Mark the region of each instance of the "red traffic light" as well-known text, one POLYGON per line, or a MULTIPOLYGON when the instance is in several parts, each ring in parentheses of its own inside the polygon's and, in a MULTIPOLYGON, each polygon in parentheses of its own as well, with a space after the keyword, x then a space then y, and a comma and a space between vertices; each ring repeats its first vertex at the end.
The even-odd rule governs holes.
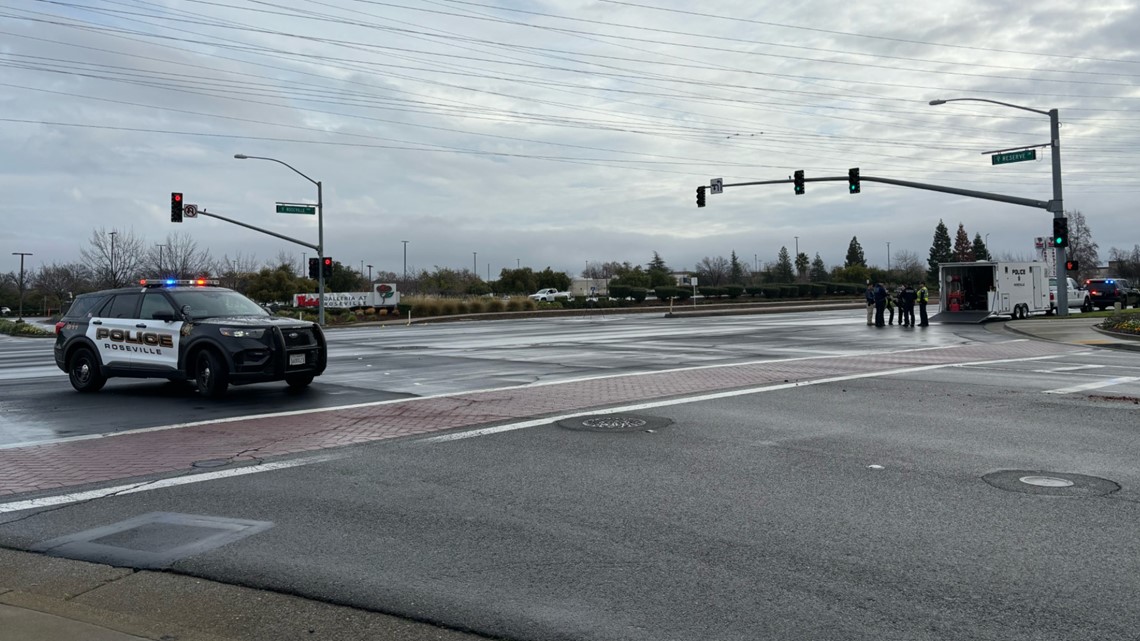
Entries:
POLYGON ((332 262, 331 258, 324 258, 324 265, 329 266, 333 265, 332 264, 332 262))
POLYGON ((174 193, 173 195, 172 193, 172 197, 175 202, 181 202, 182 198, 182 194, 178 193, 174 193))
POLYGON ((1078 261, 1070 260, 1071 261, 1066 261, 1065 266, 1066 271, 1075 271, 1079 270, 1079 265, 1078 261))

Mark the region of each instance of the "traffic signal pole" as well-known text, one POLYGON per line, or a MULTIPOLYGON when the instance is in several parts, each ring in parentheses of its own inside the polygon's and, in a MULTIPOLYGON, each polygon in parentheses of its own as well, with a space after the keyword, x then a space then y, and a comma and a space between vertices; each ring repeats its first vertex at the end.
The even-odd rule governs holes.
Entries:
POLYGON ((318 282, 318 324, 323 328, 325 324, 324 274, 323 229, 323 202, 322 181, 315 181, 318 191, 318 245, 317 249, 320 268, 318 282))
MULTIPOLYGON (((1059 115, 1057 109, 1051 109, 1048 113, 1050 120, 1053 194, 1052 209, 1055 219, 1064 218, 1060 156, 1059 127, 1059 115)), ((1065 269, 1067 252, 1067 246, 1056 247, 1057 309, 1057 314, 1062 317, 1068 315, 1068 287, 1062 284, 1066 282, 1067 274, 1065 269)))

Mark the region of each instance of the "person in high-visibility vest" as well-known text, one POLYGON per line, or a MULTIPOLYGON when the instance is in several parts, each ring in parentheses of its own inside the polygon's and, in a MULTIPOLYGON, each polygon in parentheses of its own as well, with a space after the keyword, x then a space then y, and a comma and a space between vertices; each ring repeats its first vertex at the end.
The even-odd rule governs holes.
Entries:
POLYGON ((927 306, 929 298, 929 293, 925 283, 921 283, 917 295, 917 301, 919 305, 919 315, 920 319, 919 326, 926 327, 929 325, 927 314, 927 306))

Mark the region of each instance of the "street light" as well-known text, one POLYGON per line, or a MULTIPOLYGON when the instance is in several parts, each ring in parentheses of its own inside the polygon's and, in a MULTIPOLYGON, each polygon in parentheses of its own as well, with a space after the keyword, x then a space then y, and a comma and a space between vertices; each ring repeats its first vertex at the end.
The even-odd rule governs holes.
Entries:
POLYGON ((163 264, 163 247, 170 247, 165 244, 155 244, 159 249, 159 255, 158 268, 161 276, 165 276, 168 275, 164 273, 163 264))
POLYGON ((888 276, 891 270, 890 263, 890 246, 891 242, 886 240, 887 254, 887 268, 888 276))
MULTIPOLYGON (((1050 120, 1050 143, 1052 162, 1052 177, 1053 199, 1049 202, 1048 211, 1054 212, 1054 218, 1064 218, 1059 132, 1059 114, 1057 108, 1046 111, 994 100, 977 98, 932 99, 928 104, 935 106, 956 101, 967 101, 986 102, 1049 116, 1050 120)), ((1067 249, 1063 247, 1056 247, 1056 275, 1058 283, 1064 283, 1067 276, 1065 266, 1067 249)), ((1058 286, 1057 291, 1057 316, 1068 316, 1068 295, 1067 288, 1058 286)))
POLYGON ((402 240, 403 246, 403 278, 404 284, 406 287, 407 277, 407 269, 406 264, 407 250, 408 240, 402 240))
POLYGON ((19 290, 18 318, 17 322, 21 323, 24 322, 22 317, 24 293, 25 289, 24 272, 24 260, 25 256, 32 256, 32 253, 20 252, 12 252, 12 255, 20 255, 20 263, 19 282, 18 286, 19 290))
MULTIPOLYGON (((280 160, 268 157, 248 156, 244 154, 235 154, 234 159, 257 159, 271 161, 283 165, 317 186, 318 196, 317 210, 318 220, 318 259, 323 262, 324 257, 323 236, 323 202, 322 183, 311 178, 290 165, 280 160)), ((324 276, 324 271, 322 268, 318 273, 318 322, 322 327, 325 323, 324 276)))
POLYGON ((473 252, 473 275, 476 280, 478 280, 477 269, 477 252, 473 252))
POLYGON ((367 266, 369 271, 369 273, 368 277, 369 281, 370 286, 372 282, 372 271, 373 265, 369 264, 367 266))
POLYGON ((120 232, 112 231, 108 233, 111 237, 110 257, 111 285, 112 288, 117 287, 117 279, 115 269, 115 236, 120 232))

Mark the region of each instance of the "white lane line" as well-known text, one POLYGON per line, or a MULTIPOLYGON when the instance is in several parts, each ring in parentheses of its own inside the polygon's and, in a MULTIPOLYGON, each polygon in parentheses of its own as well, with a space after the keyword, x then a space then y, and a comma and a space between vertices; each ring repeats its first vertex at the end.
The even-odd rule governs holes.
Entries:
POLYGON ((57 495, 0 504, 0 514, 10 512, 55 506, 104 498, 113 495, 123 495, 212 480, 296 467, 333 460, 347 456, 342 454, 327 454, 299 459, 254 465, 227 470, 222 470, 169 478, 151 482, 146 481, 94 490, 57 495))
POLYGON ((1044 393, 1051 394, 1067 394, 1106 387, 1140 380, 1140 377, 1117 377, 1119 378, 1106 379, 1069 387, 1043 391, 1044 393))
POLYGON ((945 368, 996 363, 1033 361, 1057 358, 1063 355, 1045 356, 951 364, 942 364, 904 368, 870 373, 848 375, 794 383, 784 383, 766 386, 642 403, 613 408, 597 409, 538 419, 422 438, 417 442, 426 443, 435 443, 453 441, 539 426, 567 419, 590 415, 622 413, 733 397, 814 385, 927 371, 945 368))
MULTIPOLYGON (((690 366, 659 370, 595 375, 566 379, 534 382, 511 386, 434 394, 404 398, 289 411, 237 416, 103 433, 0 445, 0 450, 22 448, 115 437, 144 433, 270 418, 276 418, 408 403, 430 399, 445 398, 475 394, 515 390, 613 378, 642 376, 720 368, 806 361, 830 358, 845 358, 863 355, 879 355, 883 353, 874 351, 865 351, 848 354, 844 356, 824 355, 690 366)), ((942 346, 903 349, 885 353, 889 355, 933 351, 956 348, 962 345, 946 345, 942 346)), ((1015 339, 997 344, 1026 342, 1030 339, 1015 339)))
POLYGON ((1096 369, 1106 367, 1102 365, 1087 364, 1085 365, 1081 365, 1057 367, 1048 369, 1031 370, 1036 373, 1044 373, 1048 374, 1052 373, 1076 371, 1084 369, 1096 369))

